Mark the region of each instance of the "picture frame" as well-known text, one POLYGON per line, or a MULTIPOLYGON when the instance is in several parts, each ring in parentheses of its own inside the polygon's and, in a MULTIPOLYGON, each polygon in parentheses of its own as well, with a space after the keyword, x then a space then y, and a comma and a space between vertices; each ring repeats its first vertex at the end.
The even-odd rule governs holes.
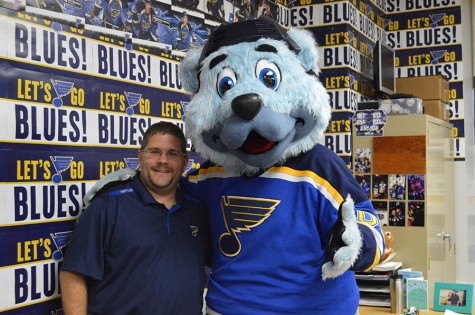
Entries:
POLYGON ((451 283, 445 282, 435 282, 434 289, 434 304, 433 309, 436 311, 441 311, 450 310, 459 313, 468 314, 472 314, 472 308, 473 286, 472 284, 451 283))

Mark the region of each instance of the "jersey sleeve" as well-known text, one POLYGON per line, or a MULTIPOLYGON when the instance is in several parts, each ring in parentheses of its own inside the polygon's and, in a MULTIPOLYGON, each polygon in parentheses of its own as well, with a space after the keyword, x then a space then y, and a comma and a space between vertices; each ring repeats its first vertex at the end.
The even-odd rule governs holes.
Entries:
POLYGON ((365 271, 374 267, 380 260, 384 251, 384 238, 379 219, 372 206, 371 201, 367 200, 355 205, 356 216, 359 230, 362 237, 362 247, 359 256, 351 269, 355 271, 365 271))
POLYGON ((355 178, 341 158, 328 150, 320 147, 317 156, 324 157, 319 160, 317 172, 328 182, 333 192, 334 202, 339 203, 331 205, 326 201, 320 202, 322 207, 327 207, 319 222, 324 234, 323 239, 329 239, 332 228, 338 218, 337 211, 339 206, 349 194, 354 201, 356 218, 359 230, 362 237, 362 247, 359 256, 351 269, 355 271, 361 271, 370 269, 379 262, 384 250, 384 238, 378 217, 373 207, 371 202, 367 197, 355 178))

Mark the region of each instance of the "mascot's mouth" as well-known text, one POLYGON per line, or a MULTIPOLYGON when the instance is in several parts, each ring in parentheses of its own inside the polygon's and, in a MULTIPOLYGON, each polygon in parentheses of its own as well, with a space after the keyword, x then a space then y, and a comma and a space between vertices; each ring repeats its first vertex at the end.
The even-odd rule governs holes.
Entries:
POLYGON ((247 137, 245 141, 240 148, 240 150, 246 153, 251 154, 261 154, 266 152, 273 148, 278 142, 269 140, 264 138, 258 133, 254 131, 251 131, 247 137))

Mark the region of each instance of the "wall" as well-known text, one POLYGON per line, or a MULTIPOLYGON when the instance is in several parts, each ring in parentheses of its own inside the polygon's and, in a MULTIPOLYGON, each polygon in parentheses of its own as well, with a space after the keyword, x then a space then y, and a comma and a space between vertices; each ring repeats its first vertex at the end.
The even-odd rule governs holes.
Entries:
POLYGON ((98 34, 67 23, 38 18, 24 12, 0 8, 0 103, 3 111, 0 117, 0 161, 2 168, 0 175, 0 283, 2 290, 0 297, 0 311, 9 314, 61 314, 58 270, 62 260, 63 250, 71 234, 75 220, 84 210, 83 197, 96 180, 117 169, 126 167, 137 168, 137 153, 144 131, 152 124, 160 120, 170 121, 182 127, 188 96, 182 91, 178 75, 179 58, 160 50, 128 43, 120 38, 98 34))

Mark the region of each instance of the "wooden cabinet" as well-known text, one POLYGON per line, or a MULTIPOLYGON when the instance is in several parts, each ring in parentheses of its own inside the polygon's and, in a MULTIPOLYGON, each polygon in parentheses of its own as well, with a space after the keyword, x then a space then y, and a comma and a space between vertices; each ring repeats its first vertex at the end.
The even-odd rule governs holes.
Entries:
POLYGON ((353 171, 358 181, 367 185, 369 180, 370 189, 368 193, 383 224, 383 230, 391 231, 395 237, 391 247, 399 254, 392 260, 404 262, 402 268, 411 268, 416 271, 422 271, 424 278, 429 280, 429 303, 432 304, 434 283, 440 281, 455 282, 455 269, 454 178, 451 135, 452 124, 428 115, 393 115, 388 117, 381 136, 358 136, 353 129, 353 171))

